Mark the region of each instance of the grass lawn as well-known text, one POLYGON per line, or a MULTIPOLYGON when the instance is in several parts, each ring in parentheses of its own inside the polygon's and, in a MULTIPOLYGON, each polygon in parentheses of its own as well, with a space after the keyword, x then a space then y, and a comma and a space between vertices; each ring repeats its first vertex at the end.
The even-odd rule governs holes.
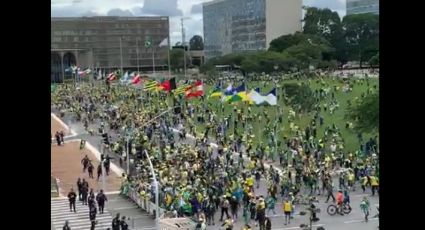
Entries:
MULTIPOLYGON (((321 114, 324 119, 324 125, 320 127, 317 121, 317 137, 322 138, 324 134, 325 127, 335 124, 341 132, 344 143, 345 150, 354 152, 359 149, 359 143, 357 137, 357 133, 351 129, 345 129, 346 120, 345 115, 347 107, 347 100, 351 100, 353 105, 355 97, 361 98, 361 94, 366 93, 368 88, 365 81, 361 84, 354 83, 353 91, 348 93, 341 92, 344 84, 340 81, 336 80, 326 79, 326 84, 333 89, 334 85, 340 88, 334 95, 339 104, 339 108, 330 114, 329 109, 325 113, 322 108, 321 114)), ((282 140, 283 136, 291 137, 288 118, 289 106, 285 105, 282 99, 278 99, 278 105, 284 109, 283 123, 278 123, 278 140, 282 140)), ((210 98, 205 100, 219 117, 227 116, 232 113, 234 106, 226 103, 223 115, 220 109, 221 102, 219 98, 210 98)), ((252 124, 255 136, 254 143, 262 142, 268 144, 268 136, 262 135, 262 131, 265 127, 266 123, 264 117, 260 123, 256 118, 252 124), (261 136, 261 138, 256 137, 261 136)), ((264 111, 268 114, 272 122, 275 121, 277 106, 263 106, 251 105, 253 115, 264 111)), ((297 114, 294 122, 303 132, 315 114, 311 113, 309 114, 304 114, 300 116, 297 114)), ((262 94, 268 93, 273 87, 273 83, 254 82, 249 82, 246 89, 260 88, 262 94)), ((313 90, 321 88, 320 82, 310 81, 310 86, 313 90)), ((370 88, 376 84, 379 90, 379 83, 378 79, 369 79, 370 88)), ((367 134, 363 133, 363 140, 367 140, 371 137, 378 135, 377 133, 371 133, 367 134)), ((202 124, 197 123, 197 132, 202 134, 205 129, 202 124)), ((207 97, 213 86, 209 85, 203 85, 207 97)), ((248 106, 241 102, 236 107, 246 111, 248 106)), ((198 99, 191 99, 188 103, 199 104, 203 102, 198 99)), ((281 85, 287 83, 297 83, 297 80, 289 80, 279 83, 281 85)), ((231 121, 228 133, 233 133, 233 121, 231 121)), ((326 102, 329 106, 330 99, 325 99, 321 101, 321 106, 326 102)), ((239 125, 239 134, 242 130, 241 125, 239 125)), ((278 89, 278 94, 282 95, 282 91, 278 89)), ((234 85, 234 87, 238 86, 240 83, 234 85)), ((227 87, 226 83, 223 87, 227 87)))

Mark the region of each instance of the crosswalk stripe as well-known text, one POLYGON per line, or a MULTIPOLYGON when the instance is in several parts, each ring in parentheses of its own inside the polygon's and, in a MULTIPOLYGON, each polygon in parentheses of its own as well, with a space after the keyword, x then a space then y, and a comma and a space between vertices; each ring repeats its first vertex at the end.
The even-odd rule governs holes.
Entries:
MULTIPOLYGON (((87 205, 83 205, 79 202, 76 202, 76 213, 70 211, 68 199, 57 199, 55 200, 51 200, 51 222, 55 229, 56 230, 62 229, 65 222, 67 219, 69 222, 69 226, 74 230, 79 230, 77 229, 85 230, 90 229, 91 223, 89 219, 89 210, 87 205)), ((112 217, 108 211, 105 209, 103 214, 96 214, 96 222, 97 220, 96 229, 98 230, 104 230, 107 228, 111 227, 112 217)))

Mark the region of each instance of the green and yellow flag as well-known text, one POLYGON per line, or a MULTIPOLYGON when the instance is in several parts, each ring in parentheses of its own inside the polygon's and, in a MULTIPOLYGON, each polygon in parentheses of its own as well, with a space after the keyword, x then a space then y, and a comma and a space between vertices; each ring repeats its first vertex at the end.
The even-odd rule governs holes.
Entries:
POLYGON ((145 91, 149 91, 156 90, 158 86, 158 83, 154 80, 152 80, 146 83, 145 84, 143 90, 145 91))

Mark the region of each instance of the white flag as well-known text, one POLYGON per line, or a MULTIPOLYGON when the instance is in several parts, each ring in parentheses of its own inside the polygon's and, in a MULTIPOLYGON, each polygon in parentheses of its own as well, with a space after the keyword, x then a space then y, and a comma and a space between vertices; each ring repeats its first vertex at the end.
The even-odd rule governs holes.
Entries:
POLYGON ((159 47, 169 46, 168 45, 168 37, 164 39, 159 45, 159 47))

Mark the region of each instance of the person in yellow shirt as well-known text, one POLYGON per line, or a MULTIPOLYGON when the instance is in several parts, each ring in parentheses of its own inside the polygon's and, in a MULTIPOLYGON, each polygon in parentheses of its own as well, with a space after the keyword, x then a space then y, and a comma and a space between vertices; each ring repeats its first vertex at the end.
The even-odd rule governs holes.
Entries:
POLYGON ((284 202, 283 203, 283 209, 285 216, 285 225, 290 224, 290 217, 292 210, 292 205, 288 198, 285 198, 284 202))
POLYGON ((361 185, 363 192, 364 193, 366 189, 366 186, 368 182, 368 180, 367 176, 363 176, 361 179, 361 185))
POLYGON ((377 191, 379 196, 379 190, 378 189, 379 185, 379 181, 377 177, 375 176, 370 176, 371 185, 372 191, 372 196, 376 195, 375 194, 375 191, 377 191))

